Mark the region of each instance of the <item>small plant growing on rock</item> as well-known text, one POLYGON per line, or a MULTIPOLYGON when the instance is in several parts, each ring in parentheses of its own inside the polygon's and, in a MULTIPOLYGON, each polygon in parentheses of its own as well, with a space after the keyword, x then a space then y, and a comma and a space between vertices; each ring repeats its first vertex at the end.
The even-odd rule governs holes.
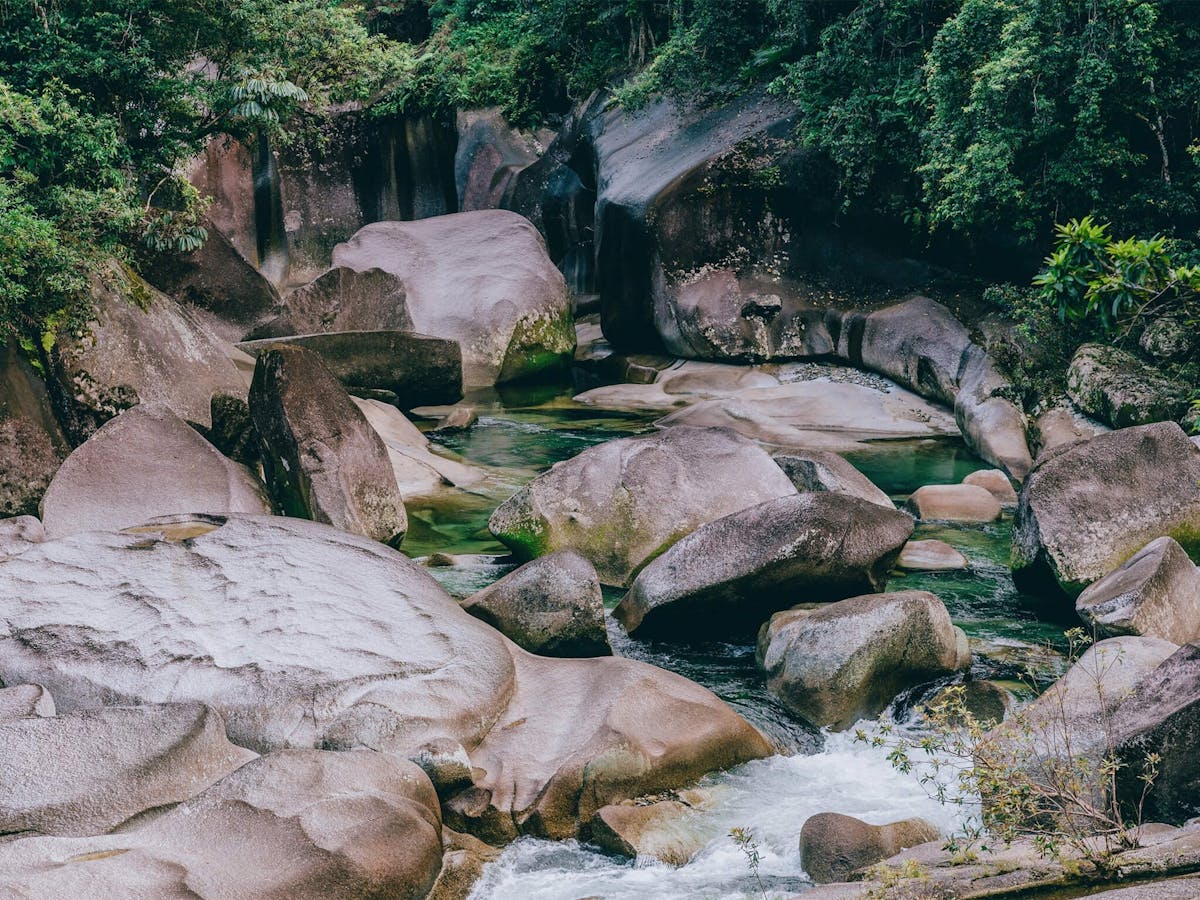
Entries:
MULTIPOLYGON (((859 729, 855 740, 888 750, 888 760, 901 772, 919 772, 921 782, 941 803, 962 805, 980 801, 980 811, 944 844, 947 851, 964 861, 975 859, 976 850, 987 853, 990 841, 1008 844, 1025 839, 1043 856, 1058 858, 1065 852, 1104 875, 1116 853, 1138 846, 1144 801, 1158 774, 1159 756, 1150 752, 1141 761, 1141 795, 1131 801, 1118 795, 1117 778, 1127 764, 1119 758, 1112 723, 1113 704, 1104 696, 1106 676, 1119 661, 1119 653, 1095 656, 1088 690, 1094 687, 1100 710, 1098 736, 1081 747, 1064 690, 1051 688, 1038 704, 1025 707, 1000 724, 980 720, 968 709, 961 685, 947 689, 922 710, 930 731, 915 738, 898 734, 894 726, 884 724, 873 735, 859 729)), ((1072 663, 1089 642, 1081 628, 1067 632, 1072 663)), ((1025 680, 1034 688, 1032 673, 1025 680)))
POLYGON ((761 863, 761 855, 752 831, 746 828, 734 827, 729 832, 730 837, 746 857, 748 865, 754 877, 763 898, 767 898, 767 893, 759 871, 761 863))

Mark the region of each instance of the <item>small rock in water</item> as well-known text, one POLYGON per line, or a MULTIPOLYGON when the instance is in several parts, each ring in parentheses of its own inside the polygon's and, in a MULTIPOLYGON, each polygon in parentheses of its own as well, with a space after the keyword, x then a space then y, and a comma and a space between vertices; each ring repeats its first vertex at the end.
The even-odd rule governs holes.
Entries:
POLYGON ((964 478, 962 483, 982 487, 992 493, 1003 506, 1014 506, 1017 502, 1017 494, 1008 476, 1000 470, 996 469, 980 470, 969 474, 964 478))
POLYGON ((966 569, 969 565, 967 558, 959 551, 947 543, 939 540, 930 539, 928 540, 910 540, 901 551, 897 564, 897 568, 908 571, 954 571, 966 569))
POLYGON ((455 407, 431 429, 432 433, 450 433, 468 430, 478 422, 478 415, 475 409, 470 407, 455 407))
POLYGON ((920 488, 910 497, 906 507, 915 515, 923 520, 987 523, 999 519, 1002 514, 1001 504, 989 490, 974 484, 953 485, 927 485, 920 488))
POLYGON ((853 872, 888 858, 903 850, 938 839, 941 835, 935 826, 923 819, 912 818, 884 825, 871 825, 858 819, 838 813, 828 812, 815 815, 806 820, 801 830, 800 847, 802 865, 811 879, 818 884, 846 881, 853 872))

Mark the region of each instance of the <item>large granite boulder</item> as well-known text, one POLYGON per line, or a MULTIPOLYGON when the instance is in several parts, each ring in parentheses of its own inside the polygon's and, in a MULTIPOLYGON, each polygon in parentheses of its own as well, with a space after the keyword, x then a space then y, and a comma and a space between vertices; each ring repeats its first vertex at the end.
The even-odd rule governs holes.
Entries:
POLYGON ((318 354, 327 367, 349 391, 387 391, 394 395, 400 408, 456 403, 462 396, 462 358, 459 346, 453 341, 402 331, 351 331, 297 335, 280 338, 241 342, 237 347, 254 357, 267 348, 279 344, 299 346, 318 354))
POLYGON ((333 332, 391 330, 413 331, 413 322, 408 310, 403 281, 393 273, 376 268, 358 270, 341 266, 332 268, 309 283, 289 293, 276 316, 250 331, 248 337, 255 339, 333 332))
POLYGON ((1171 537, 1160 537, 1149 543, 1119 568, 1084 590, 1076 600, 1076 612, 1100 636, 1140 635, 1161 638, 1179 645, 1200 639, 1200 573, 1179 544, 1171 537))
POLYGON ((384 754, 365 752, 339 753, 294 749, 255 759, 191 799, 118 833, 84 837, 31 837, 0 844, 0 880, 15 896, 86 897, 102 900, 161 897, 253 897, 268 900, 319 900, 330 897, 390 897, 415 900, 427 897, 442 864, 441 828, 436 796, 427 778, 414 765, 384 754))
POLYGON ((0 755, 4 760, 6 776, 0 783, 0 831, 66 835, 86 835, 107 832, 144 811, 188 800, 258 755, 228 742, 221 717, 198 702, 78 710, 52 717, 17 718, 0 723, 0 755))
POLYGON ((1045 453, 1021 490, 1013 531, 1013 575, 1018 584, 1034 593, 1052 591, 1075 597, 1086 587, 1114 570, 1154 539, 1163 536, 1174 536, 1186 549, 1195 545, 1200 529, 1200 451, 1175 423, 1158 423, 1110 432, 1045 453))
POLYGON ((918 590, 855 597, 814 609, 799 608, 775 614, 763 626, 758 637, 757 660, 767 675, 767 686, 786 707, 816 726, 844 730, 861 718, 876 715, 901 691, 941 676, 949 675, 971 665, 966 636, 953 625, 943 603, 931 594, 918 590))
POLYGON ((11 336, 5 342, 0 359, 0 516, 19 516, 36 513, 41 498, 67 452, 67 443, 54 415, 45 385, 11 336))
POLYGON ((844 814, 825 812, 809 817, 801 828, 800 843, 801 863, 809 877, 817 884, 847 881, 853 872, 872 865, 911 847, 938 839, 941 835, 936 827, 923 819, 914 818, 883 825, 872 825, 844 814))
POLYGON ((887 508, 895 508, 891 498, 844 458, 834 453, 820 450, 794 451, 777 454, 774 459, 790 478, 798 491, 827 491, 857 497, 887 508))
POLYGON ((116 530, 137 525, 157 516, 176 514, 270 514, 273 508, 264 488, 246 469, 228 459, 162 403, 149 403, 130 408, 105 424, 67 458, 51 483, 40 505, 45 532, 52 537, 92 530, 116 530))
POLYGON ((403 283, 408 311, 417 332, 457 341, 462 349, 464 384, 478 387, 532 377, 568 366, 575 350, 575 335, 565 281, 548 257, 543 240, 531 224, 521 216, 501 210, 486 210, 408 222, 379 222, 365 227, 334 250, 334 265, 358 271, 376 268, 392 274, 403 283))
POLYGON ((605 626, 606 616, 600 584, 594 566, 578 553, 568 550, 552 553, 529 562, 466 600, 462 605, 467 612, 494 627, 525 650, 540 655, 566 657, 587 657, 613 654, 605 626))
POLYGON ((1120 348, 1098 344, 1085 344, 1076 351, 1067 374, 1067 395, 1080 410, 1106 424, 1116 428, 1180 419, 1186 412, 1190 395, 1189 386, 1169 380, 1156 370, 1120 348))
POLYGON ((279 345, 264 349, 258 358, 250 394, 250 412, 262 442, 262 452, 268 483, 285 513, 322 522, 381 541, 398 542, 407 529, 407 515, 383 441, 316 353, 296 345, 279 345))
POLYGON ((914 528, 909 515, 856 497, 828 492, 786 495, 710 522, 680 540, 642 569, 614 613, 628 631, 641 637, 691 638, 751 634, 772 614, 801 602, 829 602, 884 589, 893 566, 914 528))
POLYGON ((608 441, 552 467, 495 510, 488 527, 523 560, 561 549, 576 549, 595 566, 603 584, 628 587, 634 575, 649 561, 702 524, 765 501, 797 493, 794 485, 761 447, 727 429, 677 426, 653 435, 608 441))
POLYGON ((191 312, 136 277, 113 275, 109 282, 96 280, 92 294, 96 316, 81 336, 61 335, 51 355, 53 373, 47 385, 62 401, 56 404, 67 435, 74 445, 82 442, 104 422, 137 403, 162 402, 184 421, 211 427, 210 406, 213 394, 225 393, 244 397, 247 387, 221 342, 191 312))
POLYGON ((367 749, 422 759, 430 745, 458 745, 472 782, 445 796, 450 824, 500 843, 521 833, 570 838, 602 805, 681 786, 709 772, 771 753, 763 737, 710 692, 681 677, 626 658, 552 659, 530 655, 461 609, 423 568, 382 544, 311 522, 280 517, 150 523, 135 534, 89 533, 35 544, 0 563, 0 680, 46 685, 63 711, 107 704, 203 702, 224 717, 230 740, 263 753, 285 748, 367 749))

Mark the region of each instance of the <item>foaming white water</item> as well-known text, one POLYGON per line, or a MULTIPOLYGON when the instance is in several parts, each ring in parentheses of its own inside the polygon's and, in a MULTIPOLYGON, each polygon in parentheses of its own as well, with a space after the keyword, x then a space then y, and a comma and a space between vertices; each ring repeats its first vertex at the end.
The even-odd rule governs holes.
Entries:
POLYGON ((893 770, 883 751, 856 744, 849 733, 829 735, 823 752, 811 756, 777 757, 750 763, 711 779, 716 801, 704 815, 705 849, 679 870, 656 863, 623 863, 575 844, 523 839, 508 847, 497 861, 487 867, 470 900, 576 900, 595 897, 610 900, 710 898, 720 900, 759 895, 745 858, 727 835, 733 826, 751 829, 761 855, 760 873, 768 892, 787 893, 802 891, 808 886, 800 864, 798 842, 801 825, 813 814, 829 811, 845 813, 878 825, 910 816, 923 816, 948 833, 958 827, 967 812, 962 806, 943 806, 929 797, 915 774, 904 775, 893 770))

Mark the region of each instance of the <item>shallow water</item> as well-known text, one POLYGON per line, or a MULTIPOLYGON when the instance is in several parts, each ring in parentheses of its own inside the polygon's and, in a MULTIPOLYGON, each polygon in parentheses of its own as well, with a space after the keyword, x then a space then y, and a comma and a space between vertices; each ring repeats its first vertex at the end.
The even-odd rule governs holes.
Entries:
MULTIPOLYGON (((808 886, 800 865, 797 836, 805 819, 819 811, 838 811, 879 823, 919 814, 950 831, 966 813, 960 806, 942 807, 930 798, 916 776, 895 773, 881 751, 854 744, 848 733, 827 735, 795 719, 772 699, 756 666, 752 644, 710 643, 686 646, 632 640, 610 618, 609 629, 615 652, 675 671, 710 688, 766 734, 781 754, 707 779, 715 800, 703 817, 704 850, 682 869, 616 860, 577 844, 524 839, 508 847, 474 890, 473 899, 574 900, 581 898, 723 898, 761 896, 745 858, 727 835, 731 827, 749 828, 762 857, 759 874, 768 893, 791 894, 808 886)), ((412 557, 436 553, 501 555, 506 551, 486 530, 491 510, 539 472, 597 443, 651 429, 655 414, 606 413, 572 403, 570 386, 487 393, 470 398, 481 419, 469 432, 435 438, 445 449, 493 472, 478 492, 453 504, 409 505, 410 529, 404 548, 412 557)), ((1063 627, 1038 619, 1035 600, 1015 591, 1008 568, 1011 520, 984 526, 919 524, 915 537, 944 539, 966 555, 972 567, 963 573, 896 573, 889 588, 930 590, 945 602, 953 619, 970 636, 975 658, 970 677, 995 679, 1018 689, 1023 672, 1030 669, 1043 681, 1062 672, 1063 627)), ((848 458, 898 502, 924 483, 955 483, 984 465, 957 440, 882 442, 848 458)), ((452 594, 463 597, 495 581, 513 567, 493 557, 470 565, 429 569, 452 594)), ((910 728, 910 710, 932 687, 900 698, 886 714, 910 728)), ((609 609, 620 599, 620 591, 605 591, 609 609)))

